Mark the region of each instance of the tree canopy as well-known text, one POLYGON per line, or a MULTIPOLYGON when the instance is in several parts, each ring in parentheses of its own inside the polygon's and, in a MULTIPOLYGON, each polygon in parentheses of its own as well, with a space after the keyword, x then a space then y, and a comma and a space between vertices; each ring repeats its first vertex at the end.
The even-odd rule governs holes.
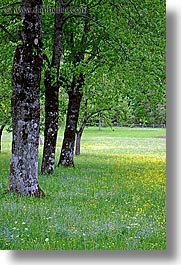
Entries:
MULTIPOLYGON (((105 66, 110 71, 116 67, 117 77, 115 78, 120 84, 120 89, 133 107, 133 114, 135 117, 135 122, 150 123, 165 123, 165 85, 166 81, 165 66, 165 1, 156 0, 152 1, 148 0, 135 2, 128 0, 123 2, 117 1, 87 1, 83 4, 82 1, 69 1, 69 7, 64 14, 64 25, 63 42, 64 50, 63 61, 61 67, 61 76, 70 82, 71 76, 73 72, 77 74, 82 70, 88 77, 85 81, 85 85, 91 78, 96 87, 97 81, 92 76, 92 72, 95 67, 101 77, 105 71, 105 66), (81 41, 86 13, 85 12, 87 7, 90 16, 89 31, 86 35, 87 41, 86 47, 83 47, 81 41), (73 58, 77 53, 81 52, 85 50, 84 60, 77 63, 76 67, 72 65, 73 58), (74 48, 72 41, 72 35, 74 39, 74 48), (84 13, 80 12, 84 9, 84 13)), ((0 41, 1 52, 0 56, 1 62, 0 68, 1 78, 0 82, 3 83, 1 97, 1 110, 4 114, 9 108, 11 91, 10 90, 11 82, 10 77, 13 54, 18 40, 18 31, 21 27, 21 22, 17 13, 12 11, 21 6, 17 2, 3 0, 0 9, 1 16, 0 21, 1 43, 0 41)), ((43 36, 44 52, 51 61, 52 42, 54 31, 54 17, 53 8, 55 4, 53 0, 44 0, 43 25, 43 36), (51 7, 51 12, 46 12, 46 7, 51 7)), ((86 85, 81 88, 83 89, 87 90, 86 85)), ((1 125, 2 121, 3 114, 1 115, 1 125)))

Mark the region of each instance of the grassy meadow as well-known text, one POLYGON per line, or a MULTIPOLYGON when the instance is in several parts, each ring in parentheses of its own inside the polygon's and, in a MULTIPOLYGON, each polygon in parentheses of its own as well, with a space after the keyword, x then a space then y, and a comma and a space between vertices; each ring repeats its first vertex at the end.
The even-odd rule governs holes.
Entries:
MULTIPOLYGON (((0 214, 0 249, 33 250, 166 250, 166 244, 166 148, 165 137, 166 129, 115 128, 113 132, 110 128, 87 128, 83 136, 81 150, 81 155, 75 158, 75 168, 60 168, 56 166, 54 174, 50 176, 39 174, 39 184, 46 194, 45 198, 37 198, 23 197, 7 193, 7 189, 9 170, 9 163, 11 147, 11 135, 6 132, 3 133, 2 152, 0 156, 0 199, 1 203, 0 214)), ((58 140, 56 162, 58 162, 62 140, 63 130, 60 130, 58 140)), ((40 146, 40 163, 42 152, 42 146, 40 146)))

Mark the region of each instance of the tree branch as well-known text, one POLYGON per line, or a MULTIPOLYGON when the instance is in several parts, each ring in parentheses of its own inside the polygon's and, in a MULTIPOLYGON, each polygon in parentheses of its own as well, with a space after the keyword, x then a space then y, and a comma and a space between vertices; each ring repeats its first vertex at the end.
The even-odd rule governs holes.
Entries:
POLYGON ((15 39, 13 35, 2 25, 0 23, 0 28, 4 30, 13 40, 14 42, 15 40, 15 39))
MULTIPOLYGON (((57 82, 59 78, 60 66, 60 64, 63 53, 62 38, 63 32, 62 25, 63 13, 59 14, 55 14, 54 21, 54 32, 53 49, 52 60, 51 65, 52 67, 56 67, 57 73, 57 82)), ((58 8, 62 9, 62 1, 59 1, 58 6, 58 8)))
POLYGON ((132 4, 136 11, 140 18, 140 15, 138 11, 137 7, 133 1, 129 0, 130 3, 132 4))
POLYGON ((92 113, 87 116, 87 120, 88 119, 93 116, 103 111, 110 110, 112 109, 110 108, 102 108, 104 109, 96 110, 92 113))
POLYGON ((72 0, 68 0, 67 2, 63 3, 65 2, 64 1, 60 1, 63 2, 62 6, 63 4, 63 7, 67 8, 65 7, 67 7, 71 4, 72 0))
POLYGON ((109 1, 110 5, 114 6, 117 10, 121 10, 120 9, 124 4, 125 3, 116 4, 110 1, 110 3, 109 1))
POLYGON ((14 17, 21 17, 21 15, 19 14, 14 14, 6 13, 8 14, 3 14, 3 17, 9 17, 7 16, 14 17))
POLYGON ((94 73, 97 68, 100 67, 100 64, 97 64, 90 72, 90 74, 94 73))
POLYGON ((119 41, 112 37, 107 34, 108 33, 106 33, 108 37, 110 37, 110 39, 107 38, 106 42, 110 45, 117 54, 120 54, 120 50, 121 50, 126 59, 126 60, 130 60, 130 59, 125 50, 122 44, 122 43, 119 42, 119 41), (117 48, 110 42, 113 41, 118 44, 118 45, 120 49, 119 51, 117 48))
POLYGON ((51 64, 46 54, 43 54, 43 59, 47 62, 48 66, 48 68, 51 68, 51 64))
POLYGON ((87 110, 88 108, 88 96, 85 97, 84 108, 84 117, 87 118, 88 114, 87 110))
POLYGON ((60 76, 59 79, 61 85, 61 87, 64 82, 67 88, 68 86, 69 88, 69 83, 67 79, 62 76, 60 76))
MULTIPOLYGON (((119 47, 124 55, 127 61, 128 59, 129 61, 129 58, 121 42, 108 34, 106 31, 106 29, 107 29, 105 25, 101 24, 98 20, 96 20, 93 18, 87 15, 83 14, 70 14, 64 18, 62 24, 63 24, 70 18, 75 17, 79 17, 91 20, 92 21, 98 25, 102 28, 104 29, 105 33, 105 37, 107 37, 107 40, 113 41, 117 43, 119 46, 119 47)), ((109 43, 113 48, 116 52, 117 53, 119 54, 119 52, 113 45, 109 43)))
POLYGON ((21 4, 21 2, 14 2, 16 3, 12 3, 2 7, 0 7, 0 11, 2 9, 5 9, 18 4, 21 4))
POLYGON ((93 18, 83 14, 71 14, 67 16, 63 19, 63 24, 70 18, 75 17, 79 17, 88 19, 99 25, 101 27, 105 29, 107 28, 98 21, 93 18))
MULTIPOLYGON (((102 1, 103 3, 103 0, 99 0, 97 3, 89 7, 89 9, 93 8, 101 4, 102 1)), ((105 2, 106 4, 106 1, 105 2)))

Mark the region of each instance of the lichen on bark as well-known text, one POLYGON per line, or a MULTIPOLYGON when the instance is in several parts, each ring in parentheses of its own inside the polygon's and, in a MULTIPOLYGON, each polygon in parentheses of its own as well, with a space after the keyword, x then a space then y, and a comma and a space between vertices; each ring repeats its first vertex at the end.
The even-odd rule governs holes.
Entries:
POLYGON ((8 188, 9 192, 15 192, 24 196, 33 196, 38 197, 45 196, 38 183, 38 155, 39 133, 40 107, 39 97, 42 62, 42 29, 41 13, 25 13, 26 8, 30 8, 33 10, 36 4, 41 10, 42 6, 42 0, 33 1, 24 0, 22 3, 23 10, 21 15, 23 23, 23 29, 21 33, 22 44, 18 45, 14 57, 12 75, 12 100, 11 98, 13 135, 12 144, 12 152, 10 166, 10 174, 8 188), (34 43, 35 37, 39 41, 34 43), (33 53, 35 49, 37 53, 33 53))

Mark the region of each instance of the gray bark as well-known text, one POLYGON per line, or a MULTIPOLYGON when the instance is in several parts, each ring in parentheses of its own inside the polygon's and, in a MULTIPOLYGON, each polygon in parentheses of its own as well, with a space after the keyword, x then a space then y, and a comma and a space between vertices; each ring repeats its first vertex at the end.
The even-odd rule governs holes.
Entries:
POLYGON ((41 13, 34 12, 35 9, 41 10, 42 6, 42 0, 32 1, 34 0, 23 0, 22 5, 23 9, 21 15, 23 25, 23 29, 20 34, 22 44, 17 46, 14 58, 12 73, 12 98, 11 102, 12 108, 12 124, 13 128, 12 151, 10 166, 10 175, 8 187, 8 191, 17 193, 21 195, 26 195, 38 197, 46 195, 40 188, 38 182, 38 155, 39 133, 40 108, 39 97, 42 62, 42 26, 41 13), (32 12, 27 12, 28 8, 32 12))

